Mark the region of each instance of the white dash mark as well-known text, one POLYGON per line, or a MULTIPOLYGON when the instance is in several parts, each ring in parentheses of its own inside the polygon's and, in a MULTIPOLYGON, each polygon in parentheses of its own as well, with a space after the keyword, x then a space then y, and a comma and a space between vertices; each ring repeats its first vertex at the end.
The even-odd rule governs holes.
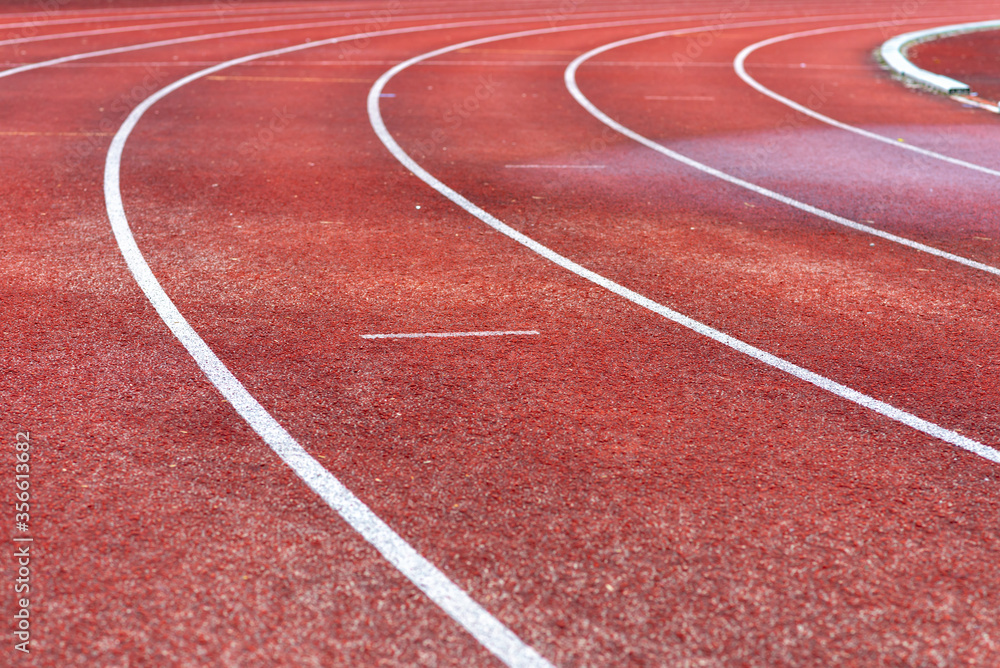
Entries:
POLYGON ((684 101, 715 101, 716 98, 712 96, 676 96, 654 95, 647 95, 644 99, 651 100, 684 101))
POLYGON ((361 338, 368 339, 412 338, 434 338, 467 337, 506 336, 531 335, 540 335, 538 331, 531 330, 529 331, 489 331, 467 332, 435 333, 407 333, 385 334, 373 334, 361 335, 361 338))
POLYGON ((560 165, 538 164, 525 164, 521 165, 509 164, 504 167, 510 169, 604 169, 605 165, 560 165))

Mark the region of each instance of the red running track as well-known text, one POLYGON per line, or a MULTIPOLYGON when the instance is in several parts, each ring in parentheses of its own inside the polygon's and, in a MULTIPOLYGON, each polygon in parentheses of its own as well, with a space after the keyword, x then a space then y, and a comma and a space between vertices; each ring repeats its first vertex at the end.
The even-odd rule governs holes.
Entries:
POLYGON ((563 74, 572 59, 599 46, 657 31, 705 28, 616 48, 584 62, 576 76, 582 93, 618 123, 691 159, 812 206, 986 265, 1000 267, 995 177, 886 146, 802 116, 746 86, 732 70, 736 53, 753 42, 802 30, 874 22, 882 25, 782 42, 753 53, 746 70, 767 87, 802 104, 823 90, 823 115, 997 170, 995 117, 905 88, 874 64, 872 52, 885 38, 920 27, 989 18, 989 3, 962 1, 901 16, 896 3, 504 3, 496 7, 430 1, 406 4, 301 2, 106 6, 72 1, 56 11, 9 9, 0 21, 19 43, 0 56, 8 67, 161 40, 174 42, 0 76, 3 187, 2 432, 6 450, 9 554, 30 535, 30 655, 14 649, 16 561, 6 560, 6 661, 41 665, 520 665, 443 611, 295 475, 211 383, 137 287, 109 224, 104 178, 112 138, 137 104, 181 78, 233 58, 356 33, 363 38, 245 62, 180 86, 146 111, 123 146, 121 200, 140 252, 181 314, 262 407, 321 465, 519 642, 554 665, 666 665, 993 664, 1000 658, 996 464, 707 339, 566 270, 496 231, 428 187, 389 152, 373 130, 366 97, 376 80, 400 61, 471 39, 498 38, 425 60, 392 77, 378 102, 388 133, 429 173, 502 222, 583 267, 730 336, 990 448, 1000 445, 996 276, 852 230, 684 165, 603 126, 569 95, 563 74), (13 513, 16 433, 31 432, 29 531, 18 530, 13 513), (370 334, 530 330, 536 335, 366 340, 370 334), (32 39, 83 30, 108 32, 60 39, 32 39))

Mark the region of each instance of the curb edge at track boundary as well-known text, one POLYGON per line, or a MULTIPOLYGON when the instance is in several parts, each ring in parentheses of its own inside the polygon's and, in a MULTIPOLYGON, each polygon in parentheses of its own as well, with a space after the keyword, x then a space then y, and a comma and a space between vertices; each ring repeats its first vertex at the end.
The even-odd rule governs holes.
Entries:
POLYGON ((888 68, 905 79, 915 82, 932 90, 949 95, 968 95, 972 90, 968 84, 949 77, 919 68, 906 58, 903 51, 911 45, 944 37, 982 30, 1000 28, 1000 19, 941 26, 897 35, 883 43, 878 52, 888 68))

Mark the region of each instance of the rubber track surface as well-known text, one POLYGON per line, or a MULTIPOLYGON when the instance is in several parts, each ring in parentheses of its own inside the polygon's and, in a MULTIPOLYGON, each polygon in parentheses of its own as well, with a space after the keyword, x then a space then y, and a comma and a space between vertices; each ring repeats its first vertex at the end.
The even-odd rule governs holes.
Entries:
MULTIPOLYGON (((918 28, 991 18, 992 3, 964 0, 903 12, 898 2, 442 2, 70 2, 6 4, 0 14, 3 69, 80 53, 234 31, 243 33, 74 60, 0 78, 0 235, 5 251, 0 271, 0 470, 4 548, 0 665, 74 666, 213 665, 500 665, 501 660, 427 597, 296 476, 224 399, 153 309, 126 266, 109 224, 103 177, 110 142, 132 108, 170 83, 228 59, 342 35, 370 33, 360 39, 247 62, 184 85, 147 110, 125 145, 121 169, 122 202, 138 246, 169 298, 230 371, 295 440, 402 538, 516 636, 554 665, 990 665, 1000 663, 998 465, 810 385, 660 317, 547 261, 434 192, 389 153, 372 128, 365 100, 375 80, 400 61, 460 42, 532 29, 559 29, 449 52, 399 72, 378 102, 389 133, 429 173, 507 225, 598 274, 753 346, 993 448, 1000 446, 1000 293, 994 276, 851 230, 684 166, 603 126, 572 99, 562 77, 571 60, 595 47, 658 30, 705 29, 610 50, 580 67, 579 87, 605 114, 650 139, 719 170, 850 219, 983 263, 1000 266, 1000 198, 995 178, 887 146, 806 118, 743 84, 731 66, 740 49, 771 36, 869 22, 878 26, 790 40, 754 52, 746 69, 765 86, 840 121, 992 168, 1000 168, 996 117, 902 85, 878 66, 873 52, 886 38, 918 28), (15 649, 18 563, 12 555, 30 535, 30 655, 15 649), (30 432, 30 521, 21 529, 14 520, 16 433, 30 432), (364 334, 535 331, 516 336, 366 339, 364 334), (425 31, 379 36, 378 31, 421 26, 425 31)), ((989 89, 987 62, 996 55, 996 35, 985 33, 921 45, 916 62, 989 89)))

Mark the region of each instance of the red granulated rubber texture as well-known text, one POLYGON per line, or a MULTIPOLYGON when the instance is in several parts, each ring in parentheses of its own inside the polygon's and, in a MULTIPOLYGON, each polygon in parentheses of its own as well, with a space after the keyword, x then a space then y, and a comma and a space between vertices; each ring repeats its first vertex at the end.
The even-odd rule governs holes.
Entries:
MULTIPOLYGON (((784 24, 716 31, 679 67, 692 42, 682 35, 611 51, 581 67, 578 84, 597 106, 625 125, 695 159, 828 210, 977 260, 1000 265, 996 185, 985 175, 914 157, 803 117, 746 86, 731 69, 739 49, 770 36, 860 20, 805 21, 809 15, 865 13, 891 20, 896 3, 689 3, 580 6, 409 2, 386 28, 401 27, 416 13, 523 11, 536 21, 377 38, 356 51, 333 45, 239 66, 181 88, 148 111, 124 149, 121 192, 136 241, 167 294, 238 379, 301 444, 415 548, 527 643, 557 665, 994 664, 1000 602, 990 574, 999 554, 997 466, 755 362, 575 277, 502 236, 428 188, 390 156, 371 129, 365 105, 370 85, 396 61, 467 39, 579 22, 577 15, 604 10, 645 12, 646 24, 501 41, 443 56, 397 75, 380 101, 389 131, 436 177, 518 230, 610 279, 762 349, 989 445, 999 444, 995 277, 851 231, 692 170, 612 132, 579 107, 564 88, 563 71, 574 56, 605 43, 666 28, 775 17, 784 24), (363 333, 538 330, 539 336, 371 341, 363 333), (508 167, 539 164, 592 166, 581 171, 508 167)), ((125 111, 165 83, 228 58, 366 29, 360 25, 260 35, 139 51, 0 79, 3 214, 1 437, 32 431, 35 554, 33 662, 38 665, 498 665, 498 661, 395 570, 297 479, 221 398, 148 304, 122 261, 103 206, 103 157, 125 111)), ((794 40, 762 49, 746 65, 762 83, 797 101, 824 89, 823 114, 992 166, 987 116, 903 87, 876 66, 871 53, 886 36, 876 29, 794 40)), ((28 43, 17 62, 218 30, 258 4, 245 3, 216 25, 28 43)), ((989 8, 961 0, 937 11, 945 23, 989 8)), ((333 4, 334 14, 379 12, 381 3, 333 4)), ((81 15, 107 4, 70 4, 81 15)))

